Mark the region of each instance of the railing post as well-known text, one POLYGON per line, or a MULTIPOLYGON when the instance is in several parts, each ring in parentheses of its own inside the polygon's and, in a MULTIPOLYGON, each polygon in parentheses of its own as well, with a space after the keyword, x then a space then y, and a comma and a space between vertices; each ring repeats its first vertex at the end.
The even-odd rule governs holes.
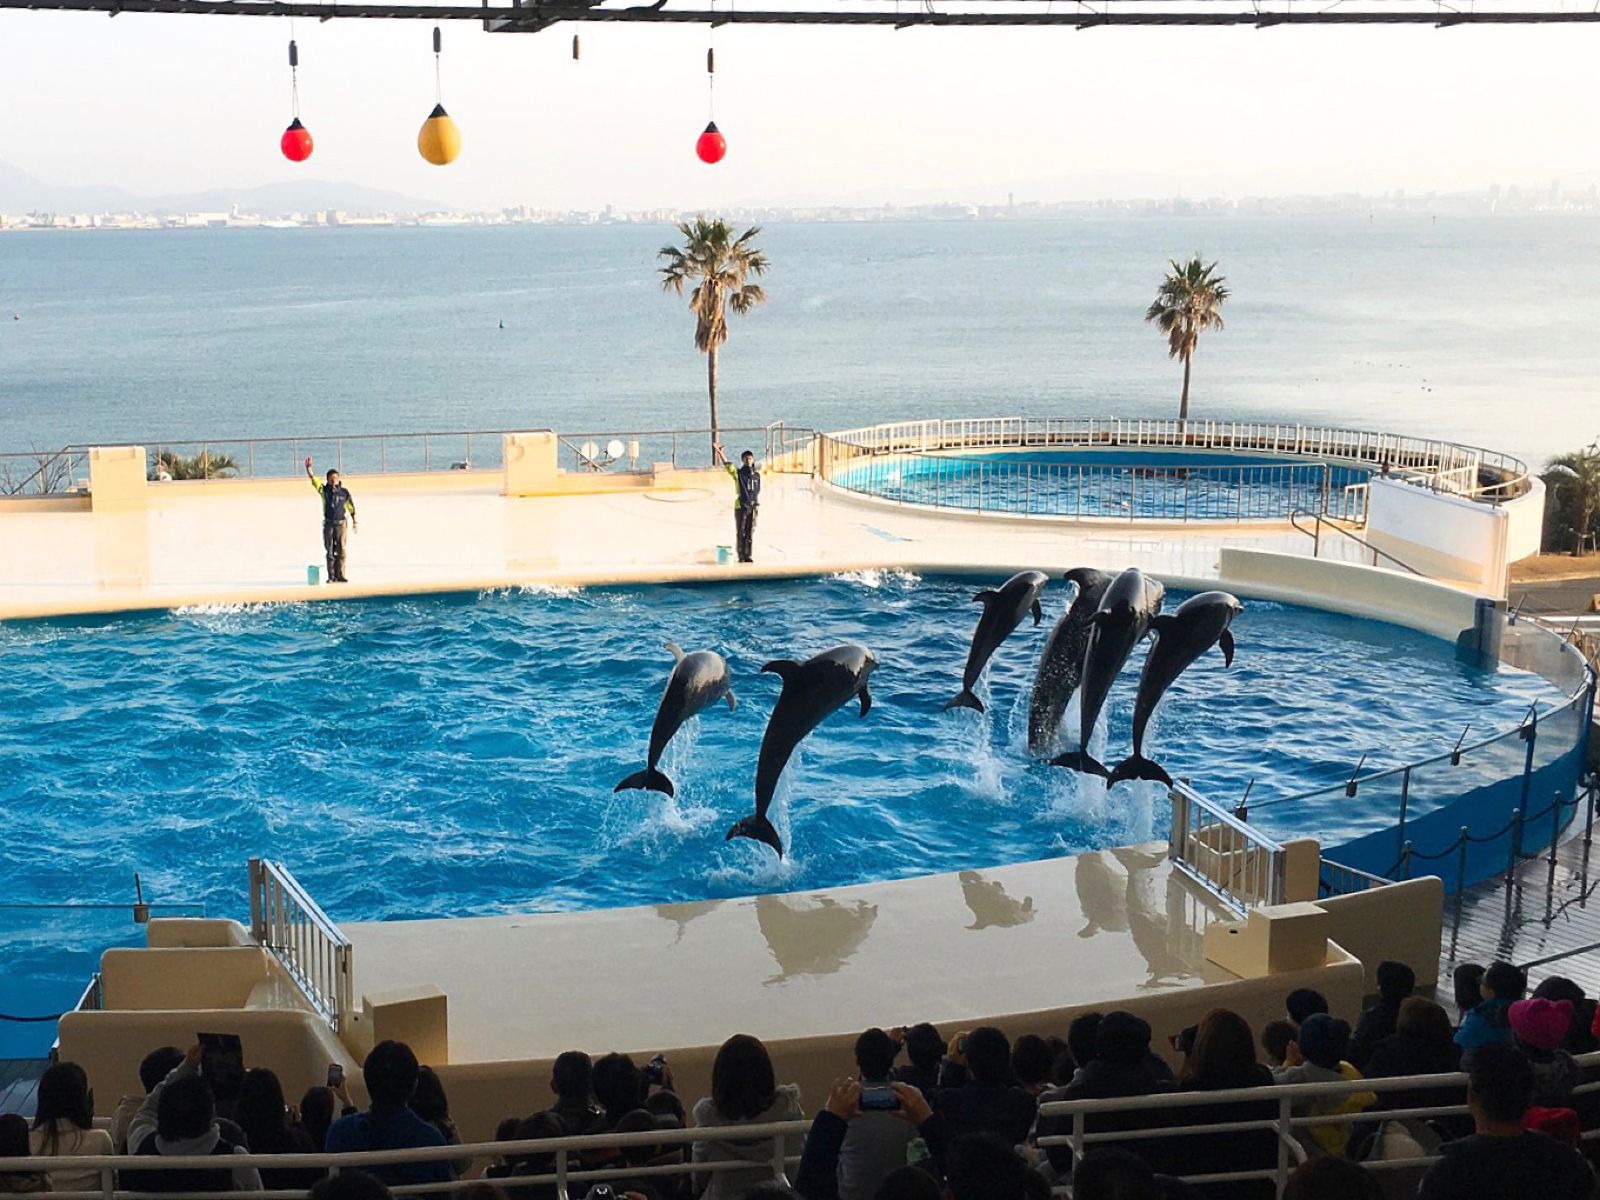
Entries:
POLYGON ((1401 856, 1401 877, 1402 881, 1410 879, 1411 865, 1411 860, 1413 853, 1413 845, 1412 841, 1406 841, 1403 846, 1401 856))
POLYGON ((1462 826, 1459 831, 1458 842, 1457 883, 1456 892, 1458 896, 1464 893, 1466 885, 1465 880, 1467 865, 1467 856, 1469 840, 1469 831, 1467 826, 1462 826))
POLYGON ((570 1200, 568 1189, 568 1171, 567 1150, 559 1146, 556 1150, 556 1160, 555 1164, 557 1178, 556 1182, 557 1200, 570 1200))
POLYGON ((1081 1110, 1073 1112, 1071 1133, 1072 1157, 1074 1166, 1082 1161, 1084 1150, 1084 1120, 1085 1114, 1081 1110))
POLYGON ((1552 828, 1551 837, 1548 848, 1547 863, 1553 868, 1557 861, 1557 844, 1559 837, 1563 804, 1561 794, 1558 790, 1554 796, 1552 807, 1552 828))
POLYGON ((1586 844, 1590 844, 1597 788, 1595 775, 1591 775, 1587 795, 1585 810, 1585 819, 1584 840, 1586 844))
POLYGON ((1520 808, 1513 811, 1511 823, 1511 836, 1506 873, 1506 886, 1509 891, 1513 884, 1516 868, 1520 860, 1523 830, 1523 814, 1520 808))
POLYGON ((773 1137, 772 1165, 774 1182, 782 1185, 787 1183, 785 1149, 785 1135, 776 1133, 773 1137))
POLYGON ((1277 1132, 1277 1159, 1274 1178, 1275 1188, 1275 1195, 1281 1197, 1286 1187, 1289 1173, 1289 1142, 1293 1135, 1293 1127, 1291 1123, 1292 1105, 1290 1097, 1280 1097, 1278 1101, 1277 1132))
POLYGON ((105 1167, 100 1170, 100 1181, 103 1200, 113 1200, 115 1189, 115 1171, 111 1168, 105 1167))
POLYGON ((262 892, 262 860, 253 856, 248 862, 249 880, 249 895, 252 937, 260 944, 265 944, 265 927, 262 892))

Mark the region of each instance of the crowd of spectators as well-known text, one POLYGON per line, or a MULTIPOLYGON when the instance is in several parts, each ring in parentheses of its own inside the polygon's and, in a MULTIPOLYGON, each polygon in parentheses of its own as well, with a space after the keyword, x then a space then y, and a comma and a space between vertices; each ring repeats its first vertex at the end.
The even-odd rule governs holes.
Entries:
MULTIPOLYGON (((853 1068, 836 1081, 805 1135, 780 1135, 793 1186, 773 1181, 774 1137, 740 1138, 744 1128, 805 1119, 799 1087, 778 1078, 766 1046, 749 1035, 731 1036, 715 1055, 709 1093, 686 1109, 661 1055, 640 1066, 625 1054, 562 1053, 553 1064, 545 1107, 501 1122, 497 1142, 586 1137, 593 1140, 569 1156, 569 1169, 614 1171, 599 1197, 663 1200, 1045 1200, 1053 1186, 1070 1183, 1076 1200, 1249 1199, 1274 1195, 1271 1180, 1179 1180, 1273 1168, 1281 1155, 1271 1087, 1466 1073, 1467 1078, 1388 1095, 1356 1085, 1313 1097, 1291 1096, 1301 1161, 1284 1195, 1290 1200, 1418 1197, 1422 1200, 1595 1200, 1597 1180, 1580 1149, 1579 1129, 1597 1127, 1574 1056, 1600 1047, 1595 1006, 1571 980, 1549 977, 1528 997, 1524 973, 1506 963, 1456 972, 1456 1017, 1416 991, 1414 973, 1401 963, 1383 963, 1375 1003, 1347 1022, 1310 988, 1288 993, 1284 1014, 1255 1032, 1239 1014, 1220 1008, 1167 1039, 1182 1061, 1175 1072, 1154 1048, 1148 1021, 1127 1011, 1083 1014, 1057 1037, 979 1026, 945 1038, 932 1025, 866 1030, 855 1040, 853 1068), (1163 1098, 1090 1115, 1087 1131, 1121 1135, 1074 1158, 1070 1118, 1039 1112, 1054 1101, 1163 1098), (705 1136, 607 1146, 606 1135, 648 1135, 691 1128, 705 1136), (1399 1111, 1464 1103, 1469 1115, 1411 1116, 1399 1111), (1211 1126, 1203 1135, 1174 1132, 1195 1123, 1211 1126)), ((309 1192, 312 1200, 383 1200, 394 1185, 441 1184, 461 1200, 553 1200, 554 1151, 504 1153, 480 1173, 465 1155, 336 1172, 298 1165, 261 1169, 240 1165, 238 1156, 432 1149, 462 1144, 441 1079, 400 1042, 375 1045, 361 1068, 369 1105, 358 1111, 342 1086, 312 1089, 291 1107, 274 1072, 257 1066, 228 1081, 208 1077, 200 1047, 155 1049, 141 1063, 142 1096, 121 1098, 109 1121, 96 1124, 89 1080, 72 1062, 56 1063, 40 1078, 34 1119, 0 1115, 0 1160, 32 1156, 63 1160, 49 1171, 0 1171, 0 1195, 101 1190, 100 1171, 73 1167, 73 1158, 125 1154, 119 1187, 157 1195, 272 1189, 309 1192), (217 1158, 216 1169, 178 1170, 160 1162, 172 1156, 217 1158)))

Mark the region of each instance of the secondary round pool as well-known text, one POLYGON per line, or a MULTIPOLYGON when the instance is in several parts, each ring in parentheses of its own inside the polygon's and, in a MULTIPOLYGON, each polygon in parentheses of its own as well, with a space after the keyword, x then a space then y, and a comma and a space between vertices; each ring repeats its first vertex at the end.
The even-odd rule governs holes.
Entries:
MULTIPOLYGON (((1163 836, 1169 809, 1158 784, 1103 785, 1028 757, 1027 698, 1045 635, 1070 594, 1060 581, 1046 589, 1044 626, 1023 625, 997 652, 981 690, 990 711, 942 710, 958 686, 984 580, 870 573, 813 580, 520 592, 180 611, 0 626, 0 798, 8 828, 0 844, 0 1012, 54 1011, 74 1000, 100 949, 133 933, 125 917, 9 906, 131 901, 136 870, 149 900, 188 912, 242 916, 249 855, 283 860, 336 920, 590 908, 814 888, 1027 860, 1163 836), (751 805, 756 752, 780 682, 758 670, 770 658, 804 657, 847 639, 864 642, 879 656, 870 715, 839 711, 802 744, 784 776, 772 811, 789 856, 723 834, 751 805), (611 789, 643 764, 651 720, 671 663, 666 641, 721 651, 731 665, 739 709, 713 708, 681 733, 663 761, 678 796, 611 789)), ((1482 734, 1515 726, 1530 703, 1559 704, 1560 692, 1535 674, 1462 665, 1448 643, 1390 625, 1247 599, 1231 670, 1213 650, 1176 682, 1153 724, 1148 752, 1214 799, 1233 801, 1254 778, 1253 801, 1342 780, 1364 752, 1370 769, 1447 746, 1468 722, 1482 734)), ((1108 764, 1126 754, 1141 648, 1123 671, 1095 746, 1108 764)), ((1307 832, 1336 833, 1350 814, 1306 812, 1307 832)), ((0 1025, 0 1055, 42 1032, 0 1025)))

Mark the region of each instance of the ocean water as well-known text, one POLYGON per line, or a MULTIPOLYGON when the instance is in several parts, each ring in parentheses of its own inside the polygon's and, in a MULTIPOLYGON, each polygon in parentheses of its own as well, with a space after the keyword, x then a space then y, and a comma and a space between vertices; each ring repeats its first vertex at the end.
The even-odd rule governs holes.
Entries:
MULTIPOLYGON (((759 239, 773 261, 767 306, 737 323, 723 357, 723 423, 756 426, 780 418, 821 429, 932 415, 1175 415, 1181 372, 1143 316, 1167 258, 1197 252, 1218 259, 1232 289, 1225 331, 1204 336, 1194 362, 1195 415, 1336 423, 1450 437, 1540 460, 1600 435, 1600 348, 1586 315, 1593 263, 1600 259, 1600 218, 1104 218, 1052 222, 772 224, 759 239)), ((704 371, 684 299, 662 293, 654 273, 669 227, 619 226, 0 234, 0 451, 77 442, 531 427, 580 432, 704 426, 704 371)))
MULTIPOLYGON (((0 806, 14 835, 0 840, 0 1012, 52 1012, 75 999, 101 947, 135 932, 119 914, 12 906, 130 902, 135 871, 149 900, 187 913, 242 914, 247 856, 284 860, 336 921, 591 908, 798 890, 1022 861, 1164 836, 1169 816, 1163 788, 1152 783, 1105 785, 1029 757, 1026 708, 1039 652, 1070 590, 1058 582, 1046 591, 1047 624, 1021 626, 995 655, 981 690, 988 712, 941 709, 958 687, 977 611, 972 581, 872 572, 812 581, 503 592, 413 599, 198 608, 104 619, 13 623, 1 627, 0 806), (869 715, 847 708, 819 726, 789 763, 771 812, 788 854, 723 834, 753 807, 754 760, 780 684, 758 668, 772 657, 805 657, 845 640, 861 640, 879 656, 869 715), (711 709, 679 733, 661 764, 677 785, 676 798, 612 787, 643 765, 651 722, 672 662, 663 642, 720 650, 730 663, 739 709, 711 709)), ((1469 720, 1482 736, 1561 696, 1537 675, 1461 665, 1447 643, 1392 626, 1290 606, 1251 601, 1234 625, 1239 650, 1231 670, 1212 652, 1177 681, 1153 724, 1146 751, 1220 801, 1235 800, 1253 779, 1255 802, 1343 780, 1364 752, 1370 769, 1445 749, 1469 720)), ((1126 754, 1141 649, 1121 676, 1092 747, 1107 764, 1126 754)), ((1381 798, 1307 806, 1276 820, 1335 840, 1381 798)), ((40 1029, 0 1026, 0 1039, 35 1038, 40 1029)))

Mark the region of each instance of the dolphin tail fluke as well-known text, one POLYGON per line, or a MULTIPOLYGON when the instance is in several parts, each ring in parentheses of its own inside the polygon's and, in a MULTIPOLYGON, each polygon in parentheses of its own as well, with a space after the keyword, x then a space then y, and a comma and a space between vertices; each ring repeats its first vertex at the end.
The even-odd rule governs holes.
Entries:
POLYGON ((1172 779, 1158 763, 1136 752, 1123 760, 1111 773, 1108 779, 1108 786, 1127 780, 1144 780, 1158 782, 1168 787, 1172 786, 1172 779))
POLYGON ((1079 750, 1062 754, 1051 760, 1052 765, 1060 766, 1083 773, 1108 778, 1110 773, 1106 767, 1086 751, 1079 750))
POLYGON ((674 785, 666 774, 656 769, 648 767, 625 778, 614 788, 614 792, 637 789, 655 791, 670 797, 675 795, 674 785))
POLYGON ((750 838, 770 846, 781 859, 785 853, 781 837, 767 818, 761 815, 751 815, 736 822, 728 831, 725 840, 732 840, 738 837, 750 838))
POLYGON ((981 700, 969 689, 964 688, 959 694, 945 704, 945 710, 956 707, 962 707, 969 708, 981 713, 985 711, 985 707, 981 700))

